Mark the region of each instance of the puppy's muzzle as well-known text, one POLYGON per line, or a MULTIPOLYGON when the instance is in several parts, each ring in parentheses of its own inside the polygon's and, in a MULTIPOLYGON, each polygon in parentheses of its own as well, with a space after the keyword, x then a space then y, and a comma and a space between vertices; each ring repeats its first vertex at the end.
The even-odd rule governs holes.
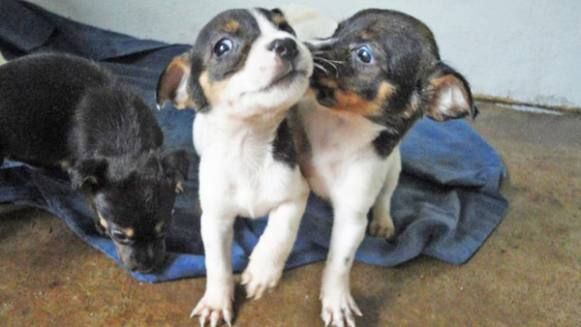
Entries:
POLYGON ((267 47, 267 50, 275 52, 277 56, 284 60, 291 61, 296 58, 299 52, 298 50, 296 41, 290 38, 286 38, 282 39, 277 39, 271 42, 267 47))
POLYGON ((131 245, 125 245, 114 241, 118 254, 124 266, 131 271, 144 273, 148 273, 159 269, 165 261, 165 240, 158 240, 152 242, 138 243, 131 245))

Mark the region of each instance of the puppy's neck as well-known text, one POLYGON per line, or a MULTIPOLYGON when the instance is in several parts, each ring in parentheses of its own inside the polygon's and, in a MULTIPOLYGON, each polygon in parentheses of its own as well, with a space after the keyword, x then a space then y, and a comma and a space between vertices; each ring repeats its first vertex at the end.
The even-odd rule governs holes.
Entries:
POLYGON ((285 118, 287 113, 290 108, 269 108, 269 109, 246 111, 253 114, 248 114, 243 111, 237 112, 235 108, 228 108, 214 107, 209 112, 204 114, 206 123, 211 125, 222 133, 229 134, 238 134, 243 133, 248 136, 253 136, 258 138, 269 139, 275 134, 278 127, 285 118))
POLYGON ((213 107, 209 112, 198 114, 194 122, 194 143, 196 150, 201 157, 211 156, 217 156, 221 158, 235 158, 236 162, 240 162, 241 158, 245 158, 253 163, 260 162, 266 158, 271 151, 272 143, 276 137, 278 127, 286 116, 287 110, 267 111, 260 115, 246 116, 232 114, 232 110, 217 107, 213 107))

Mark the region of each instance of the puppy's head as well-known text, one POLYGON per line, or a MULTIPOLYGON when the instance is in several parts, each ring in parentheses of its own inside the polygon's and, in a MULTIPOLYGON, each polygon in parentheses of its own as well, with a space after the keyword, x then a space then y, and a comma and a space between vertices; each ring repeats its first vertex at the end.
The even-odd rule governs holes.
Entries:
POLYGON ((384 125, 395 132, 403 133, 419 117, 424 114, 438 121, 476 114, 469 85, 463 76, 441 61, 437 45, 432 33, 428 27, 417 19, 402 13, 386 10, 371 9, 359 12, 352 17, 340 23, 331 38, 314 41, 309 45, 312 49, 315 63, 315 71, 312 81, 312 88, 320 104, 333 110, 358 114, 384 125))
POLYGON ((177 183, 187 177, 189 162, 185 151, 176 151, 161 155, 158 151, 151 151, 136 157, 130 157, 113 159, 93 159, 82 161, 70 169, 71 181, 74 187, 84 191, 96 213, 96 225, 98 230, 113 239, 118 255, 125 267, 132 271, 149 272, 159 267, 165 261, 165 239, 171 220, 175 198, 177 183))
POLYGON ((243 118, 252 117, 271 112, 277 109, 287 109, 299 100, 304 94, 309 84, 309 78, 312 73, 312 58, 307 48, 297 40, 292 29, 279 10, 253 9, 255 10, 230 10, 217 15, 201 30, 191 51, 173 59, 166 68, 160 77, 157 89, 157 101, 160 106, 166 101, 171 101, 178 108, 193 107, 200 111, 217 110, 226 110, 228 115, 243 118))

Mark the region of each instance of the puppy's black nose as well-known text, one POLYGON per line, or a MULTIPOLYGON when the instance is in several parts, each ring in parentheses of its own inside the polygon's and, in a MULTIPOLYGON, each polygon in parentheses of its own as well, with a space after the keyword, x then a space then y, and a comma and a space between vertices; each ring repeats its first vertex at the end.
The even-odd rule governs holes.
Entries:
POLYGON ((267 47, 269 51, 274 51, 280 58, 288 60, 293 59, 297 56, 298 52, 297 45, 293 39, 289 38, 282 39, 277 39, 270 43, 267 47))

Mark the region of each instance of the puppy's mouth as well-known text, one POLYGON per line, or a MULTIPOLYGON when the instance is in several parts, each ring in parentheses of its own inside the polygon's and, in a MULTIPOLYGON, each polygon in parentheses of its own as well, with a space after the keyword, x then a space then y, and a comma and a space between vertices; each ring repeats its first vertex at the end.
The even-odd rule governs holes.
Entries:
POLYGON ((291 67, 285 72, 281 74, 272 80, 271 83, 266 86, 251 92, 246 92, 244 95, 251 93, 263 93, 271 91, 273 89, 280 87, 287 87, 294 81, 298 78, 301 77, 307 78, 308 75, 306 71, 296 69, 291 67))
POLYGON ((278 85, 278 84, 287 83, 291 81, 297 77, 301 75, 306 76, 306 72, 300 70, 296 70, 292 68, 285 73, 274 79, 271 83, 267 88, 271 88, 278 85))

